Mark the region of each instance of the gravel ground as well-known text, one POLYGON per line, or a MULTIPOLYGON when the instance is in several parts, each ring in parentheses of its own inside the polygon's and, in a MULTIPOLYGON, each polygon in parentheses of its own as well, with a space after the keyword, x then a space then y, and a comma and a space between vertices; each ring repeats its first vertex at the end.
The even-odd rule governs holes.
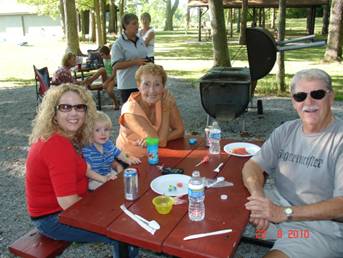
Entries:
MULTIPOLYGON (((29 230, 32 226, 26 212, 24 193, 24 165, 27 152, 27 141, 31 128, 31 121, 35 114, 35 91, 33 87, 5 88, 0 88, 0 183, 0 258, 12 257, 7 250, 7 246, 29 230)), ((290 98, 263 97, 264 114, 257 116, 255 108, 249 108, 248 112, 234 121, 220 123, 223 132, 223 136, 241 140, 264 139, 270 134, 272 130, 284 121, 296 118, 296 113, 292 110, 290 98), (243 116, 245 120, 245 129, 248 133, 246 138, 241 137, 240 132, 243 122, 243 116)), ((170 79, 168 85, 176 99, 184 121, 187 133, 194 132, 202 133, 206 123, 206 114, 201 106, 198 86, 193 86, 183 81, 170 79)), ((110 257, 110 249, 106 246, 99 244, 74 244, 65 251, 61 257, 77 258, 82 257, 110 257)), ((261 257, 266 253, 268 249, 241 243, 235 256, 248 258, 261 257)), ((102 109, 112 117, 114 124, 114 136, 118 131, 117 119, 120 112, 112 110, 108 96, 103 96, 105 107, 102 109)), ((335 102, 334 109, 338 117, 343 117, 343 102, 335 102)), ((156 254, 143 250, 140 251, 141 257, 165 257, 164 255, 156 254)), ((254 231, 250 229, 246 234, 250 234, 254 231)))

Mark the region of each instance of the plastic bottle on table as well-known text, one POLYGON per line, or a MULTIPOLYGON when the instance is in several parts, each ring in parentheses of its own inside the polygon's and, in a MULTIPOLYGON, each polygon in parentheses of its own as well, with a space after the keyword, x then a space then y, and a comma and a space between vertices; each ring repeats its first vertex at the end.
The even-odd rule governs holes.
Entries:
POLYGON ((215 120, 212 125, 212 127, 209 133, 209 145, 210 143, 209 149, 209 153, 212 154, 220 154, 221 147, 220 144, 221 134, 221 130, 217 122, 215 120))
POLYGON ((189 219, 193 221, 200 221, 204 219, 205 215, 205 206, 204 201, 205 197, 204 186, 204 181, 202 177, 200 177, 200 172, 198 171, 193 171, 192 176, 189 182, 188 186, 188 190, 189 206, 188 211, 189 219))

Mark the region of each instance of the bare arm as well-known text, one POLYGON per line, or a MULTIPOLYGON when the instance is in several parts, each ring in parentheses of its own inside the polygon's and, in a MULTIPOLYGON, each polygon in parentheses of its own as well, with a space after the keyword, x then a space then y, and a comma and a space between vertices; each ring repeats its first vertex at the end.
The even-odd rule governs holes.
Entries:
POLYGON ((81 197, 77 195, 68 195, 70 196, 57 197, 57 201, 61 208, 64 210, 68 208, 81 199, 81 197))
POLYGON ((105 182, 107 182, 107 177, 99 174, 95 172, 90 169, 88 170, 87 171, 86 176, 91 179, 104 183, 105 182))
MULTIPOLYGON (((283 211, 285 207, 280 206, 273 203, 271 201, 264 197, 263 187, 264 181, 263 171, 256 162, 249 160, 245 165, 243 169, 243 180, 245 185, 251 194, 251 195, 248 199, 249 201, 246 205, 247 209, 251 211, 251 219, 265 219, 272 222, 279 223, 287 220, 287 218, 283 211)), ((311 220, 338 220, 343 217, 343 197, 337 197, 332 199, 327 200, 317 203, 308 205, 294 206, 292 207, 293 211, 292 220, 296 221, 311 220)))
POLYGON ((250 160, 246 162, 244 166, 242 171, 243 177, 243 181, 245 186, 248 190, 251 195, 254 196, 264 196, 264 192, 263 188, 265 179, 264 177, 264 173, 260 166, 257 163, 250 159, 250 160))
POLYGON ((174 104, 171 109, 170 116, 170 125, 171 131, 169 131, 167 139, 168 141, 173 140, 180 138, 182 138, 184 135, 184 125, 179 111, 175 103, 174 104))
POLYGON ((154 31, 150 31, 147 36, 145 40, 144 41, 145 45, 147 46, 152 39, 154 39, 155 35, 154 31))

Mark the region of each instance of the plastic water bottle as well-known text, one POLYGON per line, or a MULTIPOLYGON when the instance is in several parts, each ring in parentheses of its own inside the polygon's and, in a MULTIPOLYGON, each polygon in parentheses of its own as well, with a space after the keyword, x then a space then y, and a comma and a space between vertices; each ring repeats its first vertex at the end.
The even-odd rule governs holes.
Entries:
POLYGON ((209 147, 209 153, 212 154, 220 154, 221 146, 220 148, 221 130, 217 122, 215 120, 212 125, 212 127, 209 133, 209 142, 210 146, 209 147))
POLYGON ((193 221, 200 221, 204 219, 205 215, 205 208, 204 201, 205 197, 204 186, 204 182, 202 177, 200 177, 200 172, 198 171, 193 171, 192 176, 192 177, 189 182, 188 187, 189 206, 188 211, 189 219, 193 221))

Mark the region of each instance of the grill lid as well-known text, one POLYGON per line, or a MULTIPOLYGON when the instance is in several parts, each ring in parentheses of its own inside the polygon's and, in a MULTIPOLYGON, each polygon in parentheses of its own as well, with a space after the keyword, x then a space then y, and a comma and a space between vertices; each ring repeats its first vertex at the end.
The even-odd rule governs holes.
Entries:
POLYGON ((274 65, 276 60, 276 55, 277 49, 275 41, 273 37, 270 32, 262 28, 246 28, 246 36, 248 57, 251 79, 252 81, 257 80, 265 76, 270 72, 274 65))

